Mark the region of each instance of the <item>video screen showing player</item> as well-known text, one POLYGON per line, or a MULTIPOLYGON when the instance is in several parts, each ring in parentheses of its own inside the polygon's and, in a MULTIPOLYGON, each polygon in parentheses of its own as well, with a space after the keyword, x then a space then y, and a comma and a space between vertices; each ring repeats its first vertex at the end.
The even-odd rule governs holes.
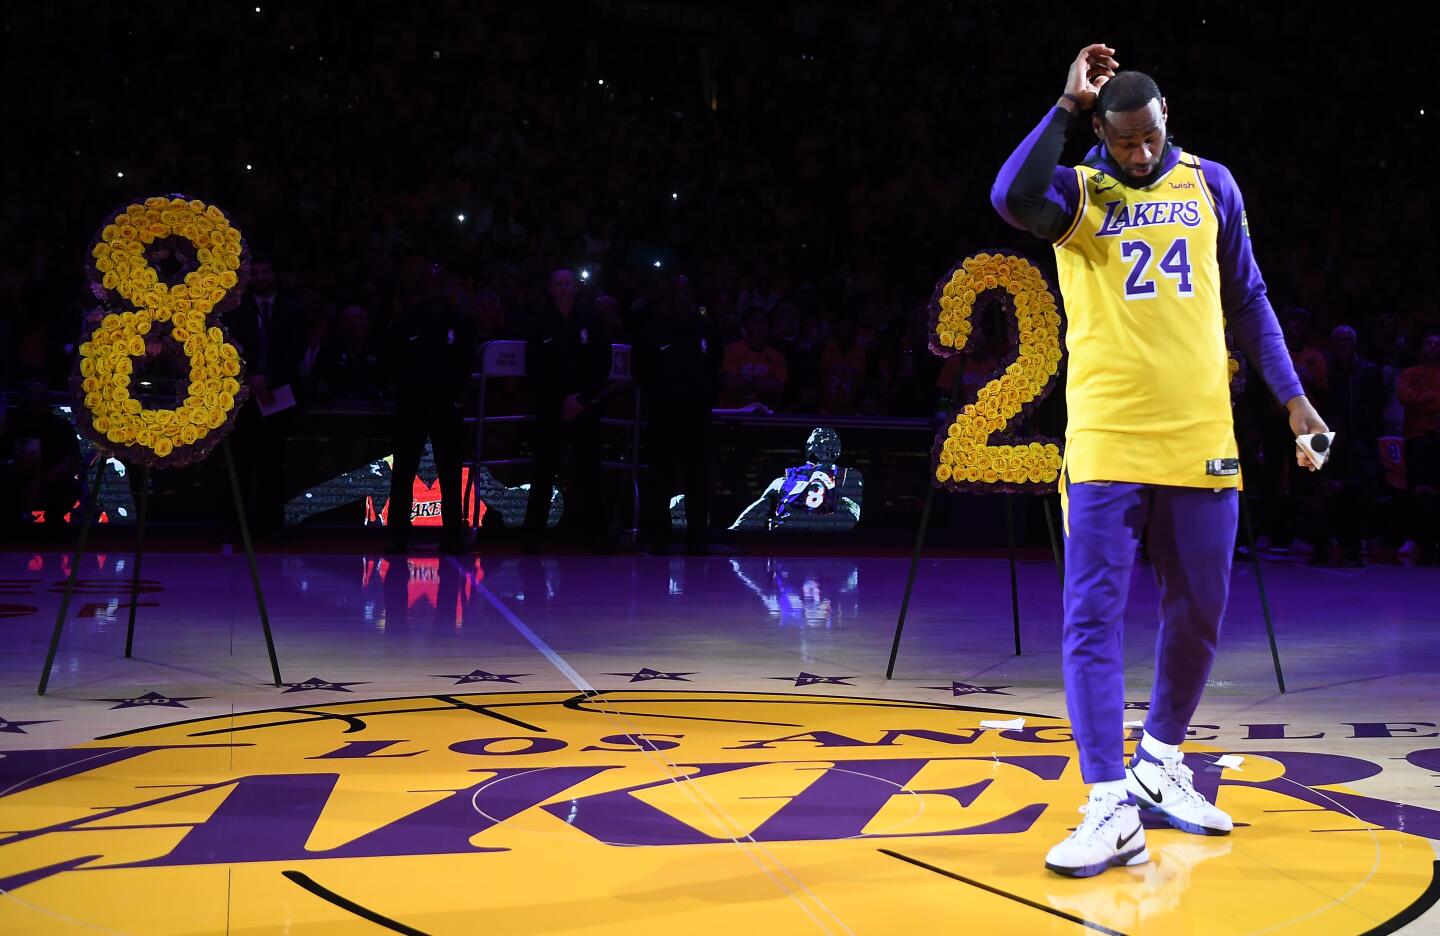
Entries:
POLYGON ((835 429, 820 427, 812 431, 805 443, 805 463, 786 469, 784 475, 774 479, 759 497, 742 511, 729 529, 735 531, 845 532, 854 528, 860 519, 864 478, 858 470, 837 465, 842 452, 840 438, 835 429))
MULTIPOLYGON (((285 513, 285 524, 292 526, 306 522, 319 515, 342 508, 363 506, 365 526, 387 526, 393 459, 387 456, 311 488, 287 502, 285 513)), ((462 470, 461 489, 480 498, 480 525, 518 528, 524 520, 530 488, 528 483, 513 487, 502 485, 483 466, 475 474, 475 488, 470 488, 471 471, 468 467, 462 470)), ((443 526, 437 470, 431 445, 427 440, 413 484, 411 520, 415 526, 443 526)), ((558 488, 552 488, 547 526, 554 528, 564 511, 564 500, 558 488)))

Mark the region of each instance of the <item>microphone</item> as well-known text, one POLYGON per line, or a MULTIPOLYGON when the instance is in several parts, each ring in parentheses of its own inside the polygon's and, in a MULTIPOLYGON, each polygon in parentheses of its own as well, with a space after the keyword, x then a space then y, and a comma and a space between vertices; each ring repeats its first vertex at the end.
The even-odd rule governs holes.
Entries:
POLYGON ((1333 432, 1299 435, 1296 440, 1297 446, 1316 470, 1321 469, 1328 459, 1328 454, 1333 442, 1334 436, 1333 432))

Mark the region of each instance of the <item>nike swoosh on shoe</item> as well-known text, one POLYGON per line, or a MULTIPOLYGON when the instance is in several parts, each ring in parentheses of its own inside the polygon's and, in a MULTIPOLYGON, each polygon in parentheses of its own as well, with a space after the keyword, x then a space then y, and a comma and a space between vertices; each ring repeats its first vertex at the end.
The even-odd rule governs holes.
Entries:
POLYGON ((1138 775, 1138 772, 1131 769, 1131 774, 1142 789, 1150 798, 1152 802, 1158 805, 1163 801, 1162 794, 1151 790, 1138 775))

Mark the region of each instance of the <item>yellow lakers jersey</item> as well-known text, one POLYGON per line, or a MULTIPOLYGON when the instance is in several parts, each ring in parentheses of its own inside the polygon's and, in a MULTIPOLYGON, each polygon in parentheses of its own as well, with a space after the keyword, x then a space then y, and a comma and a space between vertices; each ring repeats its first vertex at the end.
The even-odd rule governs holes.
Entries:
POLYGON ((1068 364, 1065 471, 1070 483, 1104 480, 1193 487, 1236 487, 1238 480, 1217 252, 1218 216, 1197 159, 1183 152, 1177 165, 1147 188, 1131 188, 1107 173, 1088 166, 1076 166, 1080 202, 1070 230, 1055 242, 1059 281, 1066 307, 1068 364))

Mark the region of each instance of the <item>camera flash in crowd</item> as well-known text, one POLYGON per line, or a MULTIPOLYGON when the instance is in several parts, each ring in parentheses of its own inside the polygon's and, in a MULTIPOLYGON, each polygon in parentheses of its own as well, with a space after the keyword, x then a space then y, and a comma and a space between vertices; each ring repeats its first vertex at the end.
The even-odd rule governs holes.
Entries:
POLYGON ((676 192, 672 192, 672 200, 678 200, 678 193, 676 192))
POLYGON ((662 265, 661 259, 657 259, 653 261, 653 265, 656 269, 660 269, 662 265))
POLYGON ((582 269, 580 272, 580 277, 582 281, 588 281, 590 277, 590 271, 587 269, 582 269))
POLYGON ((123 171, 117 171, 116 176, 118 178, 124 178, 124 174, 123 171))
POLYGON ((457 216, 457 220, 463 223, 466 219, 466 215, 463 213, 459 213, 457 216))

